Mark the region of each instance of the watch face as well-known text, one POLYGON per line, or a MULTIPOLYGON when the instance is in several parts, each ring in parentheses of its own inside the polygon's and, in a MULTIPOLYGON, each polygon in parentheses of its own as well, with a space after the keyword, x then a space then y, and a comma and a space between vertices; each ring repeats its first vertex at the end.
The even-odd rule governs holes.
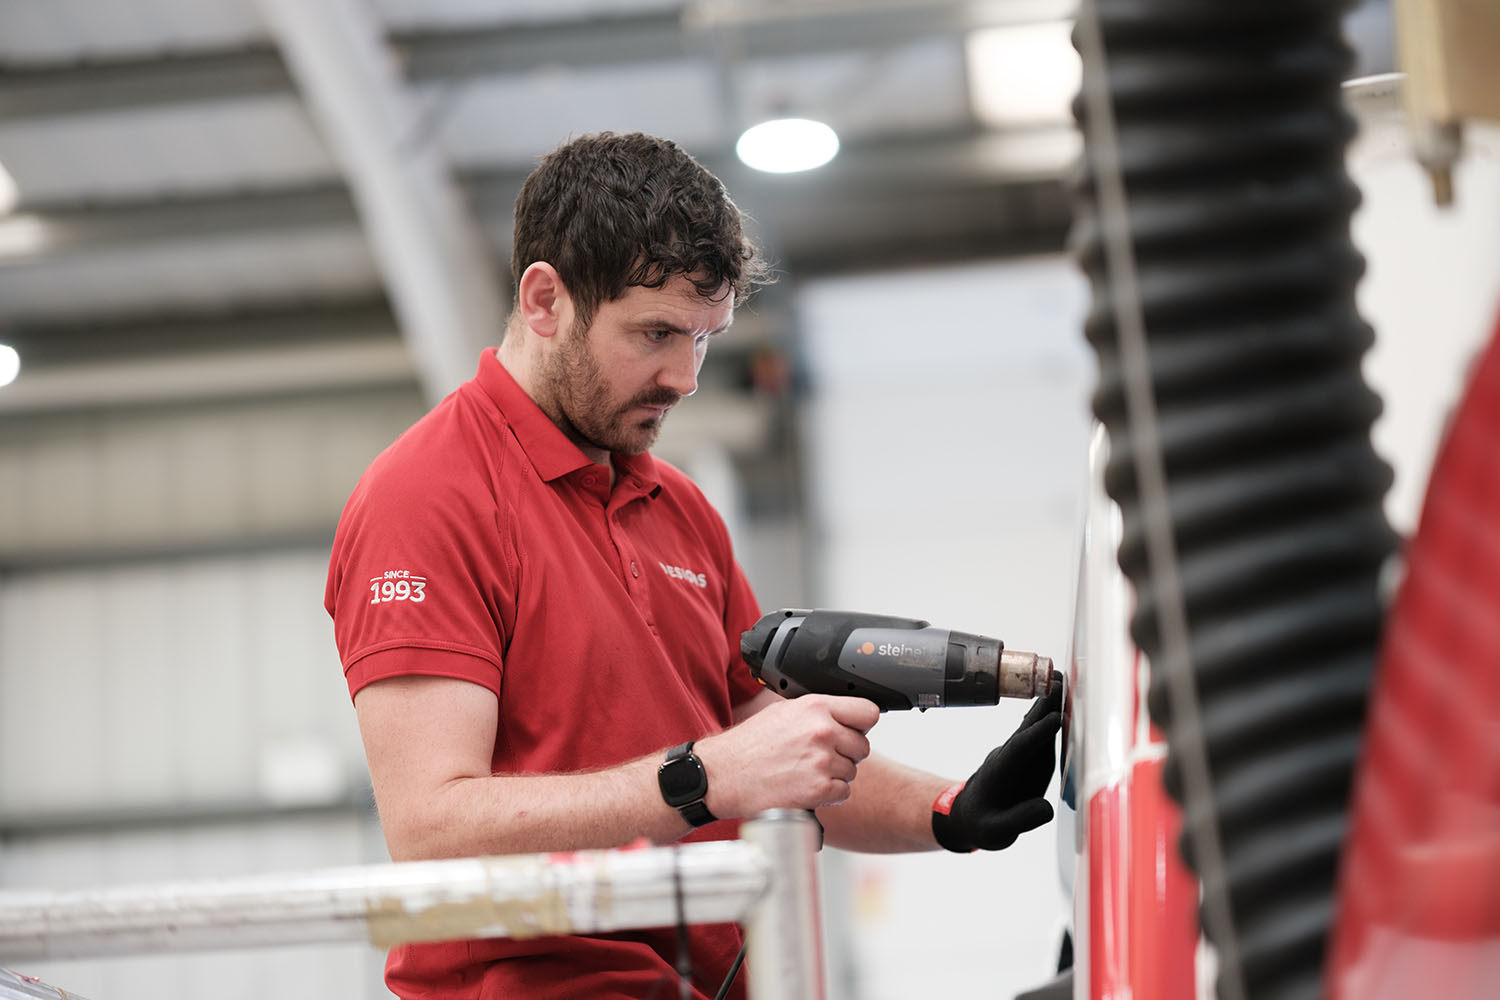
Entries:
POLYGON ((707 793, 707 777, 701 761, 690 753, 684 756, 669 760, 662 764, 658 772, 659 785, 665 801, 673 807, 679 807, 702 798, 707 793))

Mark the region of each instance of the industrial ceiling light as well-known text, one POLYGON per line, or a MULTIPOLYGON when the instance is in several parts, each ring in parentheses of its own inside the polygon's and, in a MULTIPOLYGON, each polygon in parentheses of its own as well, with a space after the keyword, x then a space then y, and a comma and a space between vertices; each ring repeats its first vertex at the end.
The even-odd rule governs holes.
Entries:
POLYGON ((20 368, 20 358, 18 352, 8 345, 0 344, 0 387, 8 385, 18 376, 20 368))
POLYGON ((1 162, 0 164, 0 215, 8 214, 15 208, 19 201, 19 190, 12 177, 1 162))
POLYGON ((1071 43, 1072 21, 1057 21, 996 27, 973 31, 966 40, 969 86, 976 117, 987 126, 998 127, 1072 123, 1071 103, 1081 84, 1081 59, 1071 43))
POLYGON ((839 148, 839 140, 833 129, 825 123, 802 118, 779 118, 760 123, 746 130, 737 141, 736 153, 743 162, 754 169, 775 173, 799 172, 822 166, 835 156, 839 148))

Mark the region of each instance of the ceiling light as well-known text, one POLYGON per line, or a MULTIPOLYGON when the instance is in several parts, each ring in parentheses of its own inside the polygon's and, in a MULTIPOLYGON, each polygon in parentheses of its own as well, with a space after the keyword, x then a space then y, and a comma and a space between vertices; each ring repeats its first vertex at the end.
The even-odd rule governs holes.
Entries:
POLYGON ((16 379, 20 369, 20 358, 18 352, 8 345, 0 344, 0 387, 8 385, 16 379))
POLYGON ((19 190, 14 180, 3 164, 0 164, 0 216, 12 211, 19 202, 19 190))
POLYGON ((20 257, 37 253, 47 245, 50 231, 47 222, 33 214, 20 214, 0 218, 0 259, 11 257, 20 257))
POLYGON ((966 39, 968 77, 974 112, 981 122, 993 127, 1066 123, 1072 123, 1071 104, 1081 85, 1081 59, 1071 43, 1072 21, 1060 21, 989 28, 973 32, 966 39))
POLYGON ((799 118, 783 118, 765 121, 746 130, 736 143, 736 151, 742 162, 755 169, 776 174, 809 170, 827 164, 839 150, 839 140, 832 128, 822 122, 799 118))

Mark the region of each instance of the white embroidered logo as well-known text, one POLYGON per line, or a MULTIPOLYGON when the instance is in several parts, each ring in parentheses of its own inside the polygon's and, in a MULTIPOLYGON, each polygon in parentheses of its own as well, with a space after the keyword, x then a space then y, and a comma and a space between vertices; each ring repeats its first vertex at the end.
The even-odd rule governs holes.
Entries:
POLYGON ((672 566, 658 562, 661 569, 669 576, 694 584, 700 588, 706 588, 707 584, 706 574, 700 573, 695 573, 677 566, 672 566))
POLYGON ((408 570, 386 570, 383 575, 370 578, 371 604, 379 604, 397 601, 408 601, 412 603, 422 603, 426 597, 427 577, 414 575, 408 570))

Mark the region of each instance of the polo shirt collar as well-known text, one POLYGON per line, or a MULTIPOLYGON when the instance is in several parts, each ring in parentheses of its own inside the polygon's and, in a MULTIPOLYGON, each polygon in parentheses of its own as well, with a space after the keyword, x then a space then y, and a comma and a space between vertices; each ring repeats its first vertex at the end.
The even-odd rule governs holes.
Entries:
POLYGON ((661 485, 656 467, 656 460, 648 451, 633 455, 615 453, 612 457, 617 474, 616 481, 616 491, 624 484, 628 484, 635 494, 655 497, 661 492, 661 485))
MULTIPOLYGON (((475 381, 506 418, 517 440, 542 479, 549 482, 595 464, 552 421, 519 385, 500 361, 495 348, 486 348, 481 357, 475 381)), ((617 473, 617 489, 621 482, 632 483, 641 494, 654 496, 661 490, 655 459, 648 453, 629 455, 614 453, 612 457, 617 473)))

